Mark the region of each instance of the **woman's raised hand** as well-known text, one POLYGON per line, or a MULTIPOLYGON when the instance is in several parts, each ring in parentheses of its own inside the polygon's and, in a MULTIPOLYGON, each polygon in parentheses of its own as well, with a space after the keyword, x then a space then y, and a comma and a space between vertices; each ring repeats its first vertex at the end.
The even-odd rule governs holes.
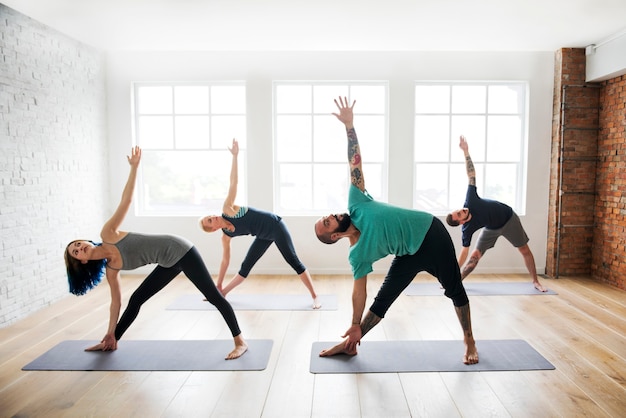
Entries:
POLYGON ((138 166, 139 163, 141 158, 141 148, 138 146, 136 146, 131 149, 131 155, 127 157, 128 161, 131 166, 138 166))

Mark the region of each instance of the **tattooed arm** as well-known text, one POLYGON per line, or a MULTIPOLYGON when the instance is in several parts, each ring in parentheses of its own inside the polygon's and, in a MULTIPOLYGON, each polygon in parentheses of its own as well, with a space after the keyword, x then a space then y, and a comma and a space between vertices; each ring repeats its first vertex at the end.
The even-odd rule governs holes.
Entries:
POLYGON ((466 265, 462 268, 461 273, 462 280, 464 279, 474 270, 478 263, 482 255, 480 251, 478 250, 474 250, 471 255, 466 265))
POLYGON ((359 143, 353 123, 353 108, 355 104, 355 100, 350 107, 346 98, 339 97, 339 102, 336 98, 334 101, 339 110, 339 113, 333 113, 346 127, 348 143, 348 159, 350 167, 351 183, 362 191, 365 191, 364 179, 363 175, 361 155, 359 143))
POLYGON ((465 158, 466 164, 466 169, 469 181, 469 184, 475 186, 476 184, 476 175, 474 165, 470 156, 468 149, 468 145, 465 137, 462 135, 460 138, 460 142, 459 147, 463 150, 465 158))

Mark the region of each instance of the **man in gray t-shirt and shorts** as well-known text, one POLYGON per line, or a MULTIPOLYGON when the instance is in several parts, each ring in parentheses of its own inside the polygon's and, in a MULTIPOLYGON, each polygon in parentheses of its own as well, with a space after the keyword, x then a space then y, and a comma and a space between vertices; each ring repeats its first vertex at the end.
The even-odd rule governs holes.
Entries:
POLYGON ((529 238, 526 234, 516 213, 507 205, 498 201, 480 198, 477 193, 475 169, 468 150, 468 146, 465 137, 461 135, 459 146, 464 152, 469 183, 464 207, 448 214, 446 221, 451 227, 462 225, 462 249, 459 256, 459 265, 461 269, 462 280, 474 270, 480 259, 488 249, 492 248, 499 237, 504 236, 514 247, 518 248, 524 259, 525 264, 532 277, 534 287, 538 290, 544 292, 548 290, 541 285, 538 279, 533 255, 528 245, 529 238), (468 256, 472 235, 483 227, 475 248, 464 267, 464 264, 468 256))

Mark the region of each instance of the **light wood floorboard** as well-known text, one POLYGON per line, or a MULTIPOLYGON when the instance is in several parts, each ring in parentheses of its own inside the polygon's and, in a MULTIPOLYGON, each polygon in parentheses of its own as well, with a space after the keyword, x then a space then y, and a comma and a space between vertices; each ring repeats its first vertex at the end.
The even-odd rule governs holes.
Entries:
MULTIPOLYGON (((337 295, 339 306, 335 311, 237 311, 237 317, 246 339, 271 339, 274 343, 267 368, 259 372, 68 372, 22 371, 22 367, 60 342, 71 339, 97 340, 102 337, 108 319, 108 288, 104 284, 83 297, 70 296, 10 326, 0 329, 0 417, 423 417, 626 417, 626 292, 581 276, 542 280, 559 295, 523 296, 470 296, 473 329, 480 354, 480 340, 501 339, 524 339, 557 368, 547 371, 347 374, 310 374, 311 343, 318 341, 338 342, 350 322, 352 279, 346 275, 319 275, 314 277, 317 293, 337 295)), ((164 309, 177 297, 198 291, 182 275, 143 306, 139 316, 120 342, 132 339, 231 339, 229 329, 216 311, 176 311, 164 309)), ((386 340, 448 340, 461 338, 461 330, 451 301, 442 296, 421 297, 401 295, 381 322, 362 342, 386 340)), ((307 292, 296 276, 251 276, 234 292, 259 294, 298 294, 307 292)), ((527 275, 475 275, 467 281, 528 281, 527 275)), ((138 286, 143 276, 126 276, 122 279, 125 299, 138 286)), ((368 307, 384 277, 371 275, 368 282, 368 307)), ((434 282, 434 278, 422 273, 415 280, 419 282, 434 282)))

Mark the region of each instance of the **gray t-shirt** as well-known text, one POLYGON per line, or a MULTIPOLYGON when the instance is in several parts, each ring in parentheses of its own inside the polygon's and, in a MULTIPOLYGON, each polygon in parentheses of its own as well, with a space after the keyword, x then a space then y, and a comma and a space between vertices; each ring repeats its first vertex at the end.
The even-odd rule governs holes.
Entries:
POLYGON ((122 259, 122 266, 120 270, 132 270, 148 264, 157 264, 163 267, 169 268, 176 264, 193 246, 191 242, 182 237, 174 235, 154 235, 135 233, 129 233, 123 238, 114 244, 120 252, 122 259))

